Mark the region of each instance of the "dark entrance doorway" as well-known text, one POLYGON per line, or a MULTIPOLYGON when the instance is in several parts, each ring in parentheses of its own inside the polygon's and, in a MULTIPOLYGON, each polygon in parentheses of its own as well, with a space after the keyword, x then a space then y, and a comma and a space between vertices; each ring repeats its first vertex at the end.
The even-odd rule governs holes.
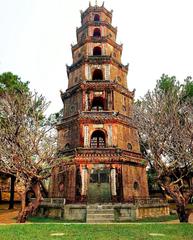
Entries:
POLYGON ((102 47, 98 47, 98 46, 94 48, 93 51, 93 56, 101 56, 102 53, 101 48, 102 47))
POLYGON ((104 99, 101 97, 94 97, 92 103, 91 111, 104 111, 104 99))
POLYGON ((90 181, 88 191, 88 202, 91 203, 101 203, 110 202, 111 198, 110 185, 110 170, 107 169, 101 170, 96 169, 98 170, 93 169, 95 170, 91 170, 90 177, 90 181))
POLYGON ((92 80, 103 80, 103 73, 101 69, 95 69, 93 73, 92 80))

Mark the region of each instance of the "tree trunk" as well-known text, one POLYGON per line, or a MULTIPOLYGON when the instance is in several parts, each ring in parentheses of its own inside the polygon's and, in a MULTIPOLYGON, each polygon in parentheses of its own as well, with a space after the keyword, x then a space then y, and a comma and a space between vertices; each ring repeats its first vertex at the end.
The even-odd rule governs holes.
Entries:
POLYGON ((44 197, 48 198, 48 191, 45 186, 43 182, 39 183, 41 184, 42 192, 43 192, 45 196, 44 197))
POLYGON ((11 176, 11 180, 10 193, 10 194, 9 209, 13 209, 14 207, 14 190, 16 177, 15 176, 11 176))
POLYGON ((186 208, 185 210, 185 206, 181 205, 176 205, 177 207, 177 211, 178 217, 180 222, 188 222, 189 216, 190 214, 190 210, 189 212, 186 208))
POLYGON ((175 185, 171 185, 169 186, 164 186, 165 189, 167 194, 169 194, 175 202, 176 204, 176 210, 178 215, 179 221, 183 223, 184 222, 188 222, 189 216, 191 212, 190 210, 186 209, 186 207, 188 203, 189 197, 185 197, 179 190, 180 189, 175 188, 175 185))
POLYGON ((26 190, 24 194, 22 194, 22 207, 20 212, 18 216, 17 222, 20 223, 25 223, 29 215, 33 214, 40 204, 42 202, 43 198, 41 192, 40 184, 41 183, 37 182, 31 187, 35 195, 35 200, 31 202, 26 206, 26 195, 27 191, 26 190))

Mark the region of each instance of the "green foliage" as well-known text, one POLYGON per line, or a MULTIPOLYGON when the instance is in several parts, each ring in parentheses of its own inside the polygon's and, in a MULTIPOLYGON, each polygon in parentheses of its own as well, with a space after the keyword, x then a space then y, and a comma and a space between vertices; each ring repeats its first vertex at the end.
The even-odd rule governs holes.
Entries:
POLYGON ((181 85, 179 81, 177 81, 175 76, 171 76, 171 77, 165 74, 163 74, 159 80, 158 79, 157 84, 155 90, 156 91, 160 94, 160 93, 165 95, 167 94, 172 96, 173 97, 177 96, 180 100, 180 102, 183 101, 189 101, 191 100, 193 104, 193 84, 192 77, 188 76, 181 85))
POLYGON ((173 90, 171 89, 178 88, 179 88, 179 82, 177 81, 175 76, 170 77, 167 75, 163 74, 160 79, 160 80, 157 81, 157 84, 156 88, 164 92, 165 93, 171 92, 173 90))
POLYGON ((29 92, 29 82, 22 82, 20 78, 16 75, 10 72, 6 72, 0 75, 0 93, 7 91, 13 91, 17 93, 25 92, 29 92))
POLYGON ((187 77, 184 81, 184 83, 182 87, 183 101, 191 100, 192 104, 193 102, 193 82, 191 77, 187 77))

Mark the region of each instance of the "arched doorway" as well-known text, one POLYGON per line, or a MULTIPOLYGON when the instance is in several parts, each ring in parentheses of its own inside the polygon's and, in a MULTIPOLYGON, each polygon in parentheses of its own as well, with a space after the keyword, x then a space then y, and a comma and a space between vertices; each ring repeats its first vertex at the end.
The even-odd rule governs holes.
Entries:
POLYGON ((93 37, 98 37, 96 38, 101 37, 101 32, 99 28, 95 28, 93 33, 93 37))
POLYGON ((102 168, 102 165, 100 163, 100 168, 97 167, 97 165, 95 165, 95 168, 90 170, 89 178, 88 195, 88 202, 93 204, 94 203, 103 203, 107 202, 107 203, 111 201, 110 181, 110 169, 108 169, 102 168))
POLYGON ((105 138, 105 134, 104 132, 100 130, 95 130, 97 131, 94 131, 91 137, 91 141, 90 144, 91 148, 105 148, 106 146, 105 138))
POLYGON ((95 69, 93 73, 93 75, 92 80, 103 80, 103 73, 101 69, 95 69))
POLYGON ((97 14, 95 14, 94 18, 94 22, 95 20, 96 22, 100 21, 100 16, 97 14))
POLYGON ((103 111, 104 109, 104 99, 101 97, 94 97, 92 102, 91 111, 103 111))
POLYGON ((101 47, 97 47, 99 46, 95 47, 94 47, 93 51, 93 55, 96 56, 101 56, 102 54, 101 47))

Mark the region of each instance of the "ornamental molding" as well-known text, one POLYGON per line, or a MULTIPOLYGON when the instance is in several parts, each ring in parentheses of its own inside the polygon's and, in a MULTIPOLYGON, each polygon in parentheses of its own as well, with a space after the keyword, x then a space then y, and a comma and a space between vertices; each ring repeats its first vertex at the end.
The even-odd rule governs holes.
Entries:
POLYGON ((77 44, 73 45, 71 45, 71 47, 73 52, 77 50, 79 48, 85 44, 90 43, 105 43, 109 44, 118 50, 122 53, 123 45, 124 44, 118 44, 109 37, 108 36, 99 38, 94 37, 90 36, 88 36, 84 39, 80 40, 77 44))
POLYGON ((117 28, 112 26, 109 22, 105 21, 98 21, 100 22, 92 21, 87 21, 85 24, 80 27, 76 29, 78 35, 81 31, 82 31, 89 27, 90 26, 97 26, 95 27, 105 26, 112 30, 116 35, 117 33, 117 28))
POLYGON ((119 122, 128 126, 133 127, 131 128, 136 128, 136 127, 133 122, 132 118, 129 117, 119 113, 120 112, 112 111, 99 112, 89 111, 84 111, 80 113, 78 118, 81 122, 86 123, 93 123, 97 124, 110 123, 119 122))
POLYGON ((67 66, 67 70, 68 74, 71 72, 72 72, 86 63, 93 64, 97 63, 97 64, 101 65, 106 63, 111 64, 118 67, 119 68, 126 73, 128 72, 128 66, 130 65, 124 65, 116 60, 114 57, 107 55, 105 56, 84 56, 75 63, 70 66, 67 66))
POLYGON ((72 96, 75 93, 77 93, 82 90, 86 91, 87 90, 95 90, 99 91, 110 90, 114 90, 132 99, 134 98, 135 92, 136 91, 129 91, 129 90, 118 83, 114 81, 108 80, 92 80, 90 81, 86 80, 82 80, 81 82, 77 84, 72 87, 67 89, 66 92, 61 92, 61 97, 63 101, 68 98, 72 96))

